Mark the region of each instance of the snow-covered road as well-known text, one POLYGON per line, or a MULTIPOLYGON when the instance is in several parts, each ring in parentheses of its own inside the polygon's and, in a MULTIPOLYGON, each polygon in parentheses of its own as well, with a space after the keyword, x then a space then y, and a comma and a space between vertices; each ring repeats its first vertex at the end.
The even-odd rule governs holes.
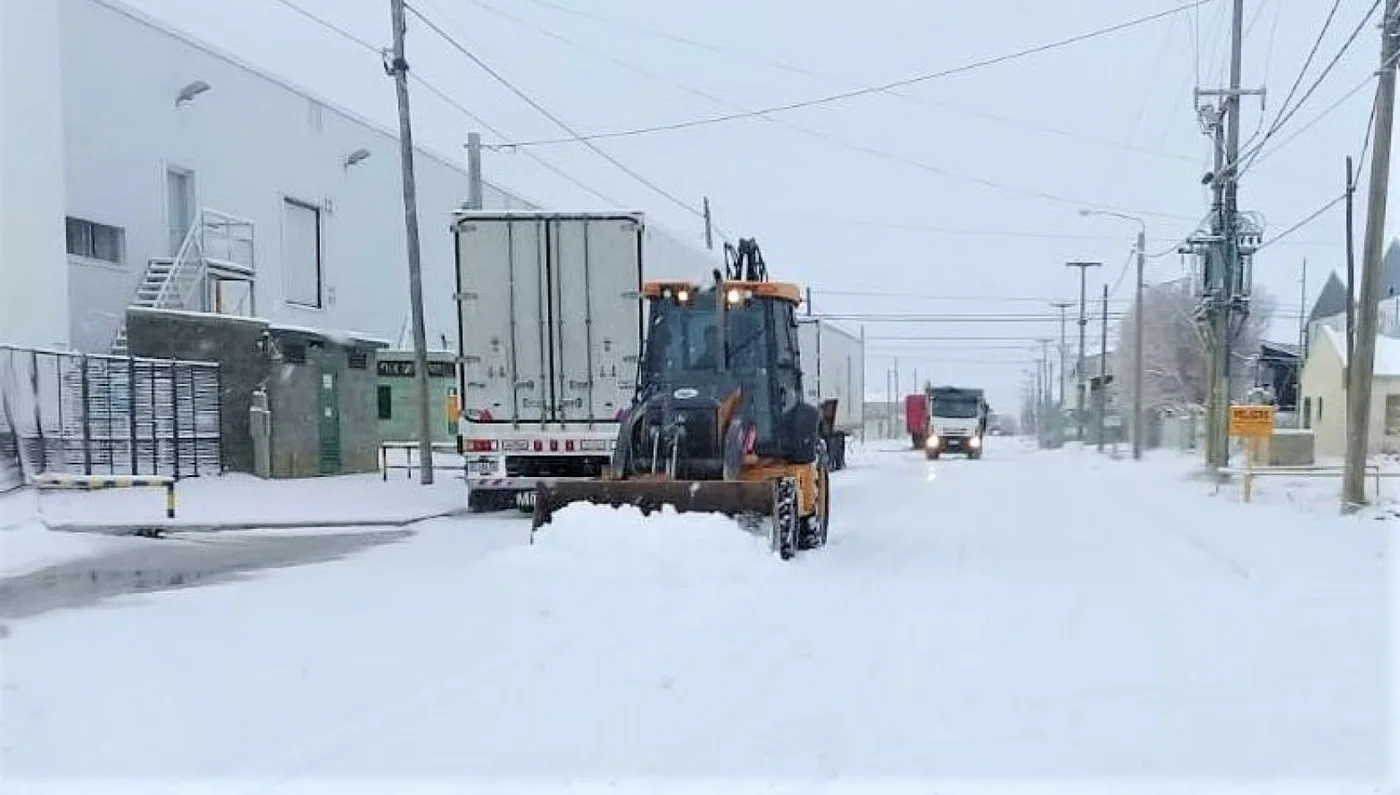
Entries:
POLYGON ((833 542, 823 551, 784 565, 723 519, 690 516, 648 520, 604 509, 569 509, 529 547, 524 522, 494 518, 434 522, 412 539, 341 561, 268 573, 248 581, 119 600, 16 622, 0 645, 3 662, 3 768, 16 777, 238 782, 291 790, 310 780, 430 780, 499 777, 545 781, 618 779, 847 780, 878 778, 1380 779, 1391 737, 1388 524, 1212 498, 1181 461, 1111 462, 1088 452, 1031 452, 1009 438, 991 446, 985 459, 927 462, 914 452, 868 451, 835 479, 833 542))

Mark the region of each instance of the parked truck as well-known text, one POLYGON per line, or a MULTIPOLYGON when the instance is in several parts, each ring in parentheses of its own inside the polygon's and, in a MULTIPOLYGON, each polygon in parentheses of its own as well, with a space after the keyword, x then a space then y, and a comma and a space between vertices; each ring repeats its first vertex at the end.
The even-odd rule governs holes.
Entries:
POLYGON ((864 352, 861 338, 822 318, 798 318, 798 337, 805 401, 822 409, 822 433, 830 456, 832 469, 844 469, 846 438, 863 430, 864 422, 864 352))
POLYGON ((925 391, 927 411, 927 435, 924 447, 928 459, 936 459, 946 452, 958 452, 966 454, 968 458, 981 458, 990 412, 983 389, 946 386, 930 387, 925 391))
POLYGON ((457 440, 464 457, 469 510, 531 509, 538 482, 598 477, 609 463, 621 416, 633 399, 644 321, 641 288, 646 228, 641 212, 565 213, 542 211, 460 211, 454 219, 462 413, 457 440))

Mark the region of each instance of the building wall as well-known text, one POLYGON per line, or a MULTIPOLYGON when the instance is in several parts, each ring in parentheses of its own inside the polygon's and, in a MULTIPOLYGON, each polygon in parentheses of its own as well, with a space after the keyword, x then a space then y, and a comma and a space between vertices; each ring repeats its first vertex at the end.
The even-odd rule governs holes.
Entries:
POLYGON ((64 124, 58 48, 60 0, 3 0, 0 4, 0 286, 0 342, 26 347, 65 348, 69 344, 68 275, 64 257, 64 152, 62 144, 64 124))
MULTIPOLYGON (((256 313, 276 323, 351 330, 408 346, 409 305, 397 136, 195 41, 172 32, 113 0, 63 0, 58 13, 62 70, 63 151, 68 215, 124 229, 124 257, 118 265, 70 256, 73 343, 82 350, 107 350, 150 258, 172 253, 167 173, 172 169, 191 172, 197 205, 249 219, 256 225, 256 313), (288 302, 282 253, 286 199, 320 208, 323 263, 322 307, 314 309, 288 302), (212 88, 177 108, 175 99, 183 87, 200 79, 212 88), (363 147, 371 157, 347 168, 345 156, 363 147)), ((456 348, 451 214, 467 197, 464 163, 420 149, 416 158, 427 335, 433 347, 456 348)), ((706 273, 721 259, 702 250, 698 223, 691 242, 649 223, 647 241, 649 260, 657 273, 706 273)), ((524 199, 487 184, 483 200, 490 209, 529 207, 524 199)))
MULTIPOLYGON (((408 304, 405 243, 396 137, 142 20, 136 13, 100 0, 70 0, 61 6, 64 137, 68 215, 124 229, 126 255, 119 265, 71 257, 73 341, 89 351, 108 347, 149 259, 173 253, 166 171, 173 168, 192 172, 196 203, 255 222, 258 314, 275 322, 350 329, 395 340, 407 326, 408 304), (323 261, 322 308, 288 304, 281 253, 286 198, 320 208, 323 261), (213 88, 177 108, 175 100, 181 88, 199 79, 213 88), (361 147, 370 150, 370 158, 346 168, 344 157, 361 147)), ((456 164, 420 150, 416 163, 429 339, 455 338, 452 316, 452 243, 447 231, 452 211, 466 198, 466 176, 456 164)), ((524 202, 487 185, 485 200, 492 207, 525 206, 524 202)))
POLYGON ((1343 383, 1344 371, 1342 359, 1326 338, 1319 334, 1304 365, 1300 388, 1302 402, 1310 409, 1305 421, 1314 433, 1316 457, 1338 457, 1345 453, 1345 391, 1343 383), (1319 416, 1319 401, 1321 401, 1321 413, 1319 416))

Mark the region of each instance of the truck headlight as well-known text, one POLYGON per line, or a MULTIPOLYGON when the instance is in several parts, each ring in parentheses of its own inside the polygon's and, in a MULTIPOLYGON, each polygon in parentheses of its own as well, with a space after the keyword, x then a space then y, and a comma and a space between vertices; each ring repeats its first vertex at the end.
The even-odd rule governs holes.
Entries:
POLYGON ((970 448, 975 449, 980 448, 982 441, 980 436, 973 436, 969 438, 968 444, 970 448))
POLYGON ((930 435, 926 441, 926 448, 931 450, 936 449, 940 446, 941 442, 940 438, 936 435, 930 435))

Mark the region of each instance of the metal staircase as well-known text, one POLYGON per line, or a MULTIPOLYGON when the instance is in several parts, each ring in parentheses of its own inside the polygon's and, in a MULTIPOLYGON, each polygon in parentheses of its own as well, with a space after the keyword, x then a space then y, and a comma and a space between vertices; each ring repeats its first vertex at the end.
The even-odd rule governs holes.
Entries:
MULTIPOLYGON (((252 287, 255 277, 254 223, 250 220, 206 208, 199 211, 174 256, 150 259, 131 302, 131 307, 249 315, 253 314, 252 287), (238 283, 244 285, 246 296, 228 311, 221 299, 223 284, 238 283)), ((113 355, 128 355, 128 328, 123 316, 111 348, 113 355)))

